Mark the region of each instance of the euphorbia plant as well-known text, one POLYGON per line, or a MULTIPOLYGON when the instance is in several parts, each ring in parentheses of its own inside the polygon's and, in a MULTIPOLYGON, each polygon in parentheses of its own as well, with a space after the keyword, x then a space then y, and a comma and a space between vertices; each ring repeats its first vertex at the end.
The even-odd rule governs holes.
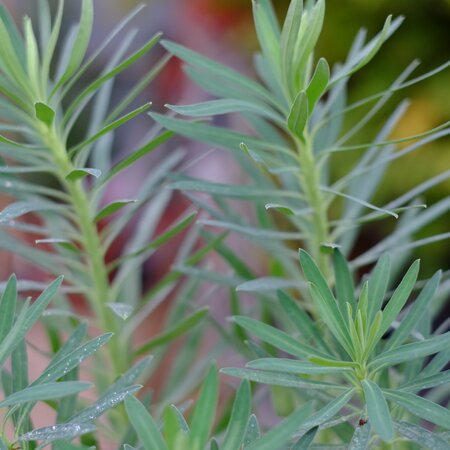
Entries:
MULTIPOLYGON (((159 42, 159 34, 131 52, 135 31, 123 32, 140 7, 124 19, 92 54, 86 54, 93 25, 93 0, 81 0, 81 19, 73 31, 61 37, 64 2, 60 0, 53 16, 46 0, 39 0, 39 37, 26 17, 22 34, 3 7, 0 11, 0 93, 2 188, 17 199, 0 212, 2 226, 33 237, 23 240, 0 230, 0 247, 21 256, 52 276, 66 275, 53 284, 31 305, 17 306, 15 277, 8 281, 0 307, 0 324, 2 364, 11 353, 11 368, 2 368, 3 405, 15 428, 12 437, 3 429, 0 450, 20 444, 24 449, 137 448, 148 450, 258 450, 324 448, 449 448, 448 371, 442 371, 449 360, 447 323, 435 332, 432 325, 439 307, 431 300, 438 290, 440 272, 429 280, 417 281, 419 262, 414 263, 395 289, 396 279, 409 252, 420 245, 449 238, 449 233, 415 241, 413 234, 450 209, 449 197, 425 210, 420 195, 450 176, 447 171, 380 207, 372 201, 389 163, 449 133, 448 123, 427 132, 399 139, 389 137, 407 108, 406 102, 397 106, 374 138, 362 143, 354 139, 396 92, 444 69, 448 64, 410 80, 417 63, 412 64, 384 91, 352 104, 346 104, 351 75, 370 62, 403 20, 388 18, 381 32, 365 44, 365 32, 358 34, 345 62, 330 68, 326 60, 313 55, 325 12, 325 0, 293 0, 281 27, 269 0, 253 1, 255 25, 262 52, 255 57, 258 82, 177 44, 164 41, 166 49, 186 62, 189 77, 218 99, 195 105, 168 106, 176 113, 194 117, 193 122, 159 114, 151 114, 167 131, 158 126, 132 151, 116 160, 114 132, 151 107, 146 98, 136 110, 130 107, 171 56, 165 56, 115 105, 110 98, 117 77, 146 55, 159 42), (251 182, 237 186, 187 178, 179 167, 185 152, 171 152, 144 180, 135 198, 105 201, 114 181, 176 133, 231 150, 251 182), (25 336, 52 297, 53 304, 44 321, 50 344, 37 350, 49 353, 50 364, 34 382, 27 379, 25 336), (172 268, 149 290, 142 285, 143 265, 165 242, 189 229, 172 268), (201 292, 199 279, 227 286, 234 322, 230 328, 194 302, 201 292), (213 203, 188 193, 193 203, 211 216, 192 227, 197 212, 189 209, 160 234, 155 233, 172 196, 169 188, 209 193, 213 203), (244 378, 233 400, 220 403, 218 370, 209 360, 222 357, 224 348, 252 360, 245 369, 222 369, 223 373, 244 378), (231 231, 240 233, 268 251, 270 269, 260 278, 245 258, 225 240, 231 231), (141 402, 131 397, 139 380, 147 381, 176 338, 187 333, 187 339, 171 359, 155 396, 143 394, 141 402), (359 254, 356 245, 364 223, 388 218, 397 221, 394 231, 359 254), (173 297, 166 321, 157 336, 153 329, 141 344, 135 345, 133 335, 167 297, 173 297), (88 386, 78 380, 78 364, 100 347, 89 370, 100 397, 90 406, 76 395, 88 386), (245 121, 248 132, 237 132, 203 123, 197 118, 239 112, 245 121), (39 399, 57 411, 57 425, 34 430, 31 410, 39 399), (96 77, 83 86, 84 75, 117 35, 123 36, 115 53, 96 77), (335 180, 333 169, 337 154, 362 153, 348 173, 335 180), (138 224, 119 256, 107 259, 111 247, 134 217, 138 224), (214 273, 202 259, 214 249, 231 267, 225 274, 214 273), (252 206, 254 220, 236 212, 228 198, 242 199, 252 206), (79 315, 72 306, 72 293, 87 301, 88 313, 79 315), (256 291, 257 303, 241 302, 238 291, 256 291), (350 127, 344 122, 349 113, 368 107, 350 127), (96 327, 101 335, 83 344, 84 337, 96 327), (79 134, 80 119, 89 113, 88 128, 79 134), (210 340, 205 323, 210 323, 219 336, 210 340), (195 406, 189 408, 197 386, 201 386, 195 406), (222 229, 218 236, 207 231, 204 226, 222 229), (209 354, 202 353, 203 340, 209 342, 209 354), (22 219, 31 212, 37 224, 22 219), (125 407, 110 410, 125 399, 125 407), (28 174, 45 174, 45 181, 28 174), (270 390, 259 387, 258 383, 271 385, 270 390), (280 289, 276 303, 272 292, 280 289)), ((20 280, 16 286, 20 293, 43 288, 39 280, 20 280)), ((449 286, 444 281, 438 294, 445 297, 449 286)), ((217 288, 205 294, 209 301, 217 288)))
MULTIPOLYGON (((308 253, 300 251, 300 260, 318 316, 313 318, 307 315, 289 295, 281 291, 278 295, 278 303, 297 331, 297 337, 248 317, 235 317, 234 321, 248 332, 283 352, 295 356, 298 360, 269 356, 248 362, 246 369, 222 369, 223 373, 263 383, 290 387, 297 391, 298 403, 313 396, 319 404, 331 400, 323 409, 329 412, 328 416, 318 418, 313 416, 299 426, 297 434, 302 435, 312 431, 320 439, 322 431, 345 424, 354 427, 353 438, 346 442, 336 427, 336 437, 352 448, 371 448, 380 438, 385 441, 409 439, 419 443, 436 443, 440 449, 446 440, 435 428, 435 434, 421 426, 424 420, 448 430, 450 426, 450 410, 418 394, 425 389, 431 389, 450 382, 450 372, 442 370, 448 362, 450 333, 433 333, 426 313, 439 285, 441 273, 436 273, 426 284, 414 302, 405 308, 418 277, 419 261, 414 262, 392 294, 387 293, 391 267, 389 255, 383 255, 367 280, 360 288, 357 296, 348 267, 339 250, 334 250, 334 267, 336 282, 336 294, 332 292, 323 275, 308 253), (336 419, 336 414, 343 408, 348 409, 343 420, 336 419)), ((440 400, 445 401, 445 394, 437 394, 440 400)))

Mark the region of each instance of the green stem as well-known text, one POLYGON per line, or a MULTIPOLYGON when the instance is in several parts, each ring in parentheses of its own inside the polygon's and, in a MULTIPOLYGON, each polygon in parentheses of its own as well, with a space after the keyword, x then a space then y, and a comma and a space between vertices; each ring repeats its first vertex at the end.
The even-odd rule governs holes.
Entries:
POLYGON ((95 215, 91 208, 89 199, 83 187, 81 180, 71 181, 66 179, 66 175, 75 169, 68 155, 66 146, 63 140, 54 129, 45 128, 41 128, 41 135, 45 143, 51 151, 58 168, 58 178, 68 193, 77 219, 84 252, 87 258, 87 272, 93 282, 88 294, 88 300, 98 322, 98 326, 104 331, 113 331, 114 335, 109 344, 110 360, 113 370, 113 376, 124 372, 128 366, 127 352, 123 351, 120 344, 119 330, 115 316, 106 304, 112 300, 109 279, 105 261, 105 253, 94 219, 95 215))
POLYGON ((328 277, 330 272, 329 265, 329 258, 321 250, 321 244, 329 241, 329 224, 326 203, 320 188, 320 172, 314 156, 312 144, 307 136, 304 140, 295 139, 296 146, 301 170, 299 177, 301 186, 307 201, 312 210, 312 224, 314 229, 307 245, 310 252, 325 276, 328 277))

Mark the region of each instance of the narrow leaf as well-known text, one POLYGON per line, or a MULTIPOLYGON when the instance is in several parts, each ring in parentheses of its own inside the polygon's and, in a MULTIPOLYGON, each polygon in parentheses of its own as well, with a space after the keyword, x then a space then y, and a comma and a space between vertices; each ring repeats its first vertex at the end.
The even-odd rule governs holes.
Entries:
POLYGON ((22 442, 25 441, 36 441, 51 442, 57 440, 66 440, 70 441, 76 437, 95 431, 96 427, 94 425, 86 423, 80 424, 60 424, 36 429, 19 436, 18 441, 22 442))
POLYGON ((128 396, 125 400, 125 407, 132 426, 136 432, 145 450, 167 450, 167 447, 160 432, 156 423, 143 404, 133 396, 128 396))
POLYGON ((306 92, 308 99, 308 110, 312 112, 317 102, 320 97, 325 91, 328 85, 330 78, 330 70, 329 66, 327 62, 324 58, 320 58, 317 65, 316 69, 306 90, 306 92))
POLYGON ((221 448, 221 450, 234 450, 241 447, 244 440, 248 419, 251 413, 251 393, 249 381, 243 381, 240 385, 236 395, 231 414, 221 448))
POLYGON ((35 386, 31 386, 20 391, 13 393, 4 400, 0 402, 0 407, 12 406, 26 403, 54 399, 78 393, 92 387, 93 384, 75 381, 76 382, 64 382, 48 383, 35 386))
POLYGON ((333 264, 335 275, 336 296, 342 315, 346 314, 346 303, 348 302, 352 307, 353 311, 356 311, 357 306, 355 296, 353 281, 348 264, 339 249, 337 248, 333 250, 333 264))
POLYGON ((132 203, 136 203, 138 201, 135 199, 122 199, 124 200, 119 200, 112 202, 100 210, 96 215, 94 221, 98 222, 113 214, 121 209, 126 206, 132 203))
POLYGON ((383 393, 377 384, 369 380, 363 380, 361 384, 363 388, 369 419, 374 429, 381 438, 385 441, 389 441, 393 439, 394 435, 394 431, 389 409, 383 393))
POLYGON ((296 97, 290 111, 287 124, 289 129, 293 134, 299 138, 303 138, 303 133, 308 120, 309 111, 308 104, 308 99, 307 95, 305 91, 301 91, 296 97))
POLYGON ((420 265, 419 259, 413 263, 397 288, 394 292, 391 298, 383 310, 383 317, 379 331, 376 336, 376 340, 379 340, 389 328, 400 312, 407 301, 413 289, 416 282, 420 265))
POLYGON ((399 422, 394 422, 394 426, 397 431, 408 439, 430 450, 448 450, 450 446, 448 442, 437 434, 415 424, 410 423, 403 421, 399 422))
POLYGON ((259 439, 255 441, 246 448, 246 450, 272 450, 284 446, 291 438, 294 433, 308 417, 311 413, 311 404, 306 404, 290 415, 280 423, 269 431, 259 439))
POLYGON ((442 406, 424 398, 411 393, 400 391, 385 390, 384 393, 386 397, 406 409, 413 414, 427 421, 443 427, 446 429, 450 429, 450 410, 442 406))
POLYGON ((218 398, 218 380, 217 369, 215 365, 212 365, 202 385, 198 399, 193 412, 192 411, 190 442, 193 450, 202 450, 205 446, 209 438, 209 434, 213 425, 218 398))

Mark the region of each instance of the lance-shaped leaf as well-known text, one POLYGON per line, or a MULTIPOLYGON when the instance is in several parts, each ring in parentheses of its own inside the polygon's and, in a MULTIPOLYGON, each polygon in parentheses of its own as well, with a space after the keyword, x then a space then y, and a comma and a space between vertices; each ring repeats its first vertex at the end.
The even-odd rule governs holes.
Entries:
POLYGON ((216 407, 218 399, 218 379, 217 368, 213 365, 212 365, 202 385, 199 396, 194 409, 190 423, 191 431, 189 439, 192 450, 202 450, 205 446, 209 438, 209 434, 211 430, 215 416, 216 407))
POLYGON ((100 210, 96 215, 94 221, 98 222, 113 214, 121 209, 126 206, 132 203, 136 203, 138 201, 135 199, 121 199, 123 200, 118 200, 110 203, 100 210))
POLYGON ((369 449, 369 445, 371 434, 371 426, 370 422, 366 421, 366 419, 362 419, 359 423, 355 430, 351 441, 349 445, 349 450, 365 450, 369 449))
POLYGON ((50 128, 53 124, 55 116, 55 111, 49 106, 44 103, 40 102, 36 102, 38 103, 35 103, 35 110, 36 118, 45 124, 50 128))
POLYGON ((293 434, 310 415, 311 413, 311 404, 309 403, 294 412, 276 426, 269 431, 260 438, 253 442, 247 447, 244 448, 247 450, 272 450, 276 448, 279 448, 288 442, 293 434))
POLYGON ((309 254, 303 250, 299 250, 300 260, 306 279, 311 283, 311 293, 321 311, 323 318, 330 327, 335 336, 345 348, 348 353, 351 353, 352 343, 346 325, 345 321, 339 309, 336 301, 323 275, 309 254))
POLYGON ((397 288, 383 310, 383 318, 378 332, 376 336, 376 340, 381 339, 384 334, 389 328, 396 318, 406 303, 413 289, 417 279, 420 265, 420 261, 418 260, 413 263, 397 288))
POLYGON ((448 441, 442 438, 438 433, 434 433, 426 429, 415 424, 410 423, 403 421, 399 422, 394 422, 394 426, 397 431, 408 439, 420 445, 421 447, 430 449, 431 450, 448 450, 449 446, 448 441))
POLYGON ((396 403, 406 409, 411 413, 429 422, 435 423, 437 425, 441 426, 446 429, 450 429, 450 410, 425 398, 418 396, 414 394, 401 391, 384 390, 384 394, 386 398, 396 403))
POLYGON ((22 390, 9 395, 6 399, 0 402, 0 407, 4 407, 39 401, 54 399, 78 393, 92 387, 92 384, 82 382, 74 381, 72 382, 64 382, 48 383, 35 386, 31 386, 22 390))
POLYGON ((125 400, 125 407, 132 426, 136 432, 145 450, 167 450, 167 447, 155 421, 142 403, 133 396, 128 396, 125 400))
POLYGON ((353 311, 356 311, 356 304, 353 281, 351 273, 348 265, 339 249, 335 248, 333 251, 333 264, 335 275, 336 295, 340 310, 345 318, 346 312, 346 303, 348 302, 352 307, 353 311))
POLYGON ((309 111, 308 103, 308 99, 307 95, 305 91, 301 91, 296 97, 290 111, 287 124, 289 129, 293 134, 299 138, 302 138, 305 127, 308 121, 309 111))
POLYGON ((83 0, 82 5, 81 16, 77 32, 77 34, 68 62, 65 70, 63 74, 56 84, 52 91, 52 95, 69 79, 80 66, 84 57, 89 43, 93 24, 93 4, 92 0, 83 0))
POLYGON ((51 301, 62 282, 63 277, 58 278, 46 288, 46 289, 30 307, 28 307, 29 303, 26 301, 13 326, 0 344, 0 366, 13 350, 17 347, 28 332, 39 319, 42 315, 45 309, 51 301))
POLYGON ((414 329, 421 318, 425 313, 430 302, 438 288, 441 277, 441 271, 438 271, 427 283, 404 318, 402 318, 400 325, 394 332, 386 344, 385 350, 390 350, 403 342, 414 329))
POLYGON ((306 92, 308 99, 308 109, 311 113, 313 111, 316 104, 320 97, 325 91, 328 85, 330 78, 330 70, 329 66, 327 62, 324 58, 320 58, 314 73, 306 90, 306 92))
POLYGON ((251 413, 251 395, 250 384, 245 380, 241 383, 237 392, 223 442, 220 450, 235 450, 236 448, 240 448, 244 440, 246 429, 246 425, 251 413))
MULTIPOLYGON (((35 441, 51 442, 57 440, 71 440, 84 434, 90 433, 96 430, 96 427, 91 424, 84 423, 80 424, 60 424, 36 429, 19 436, 18 441, 35 441)), ((69 450, 71 448, 65 447, 69 450)))
POLYGON ((383 393, 377 384, 369 380, 363 380, 361 384, 363 388, 369 419, 374 429, 383 440, 388 441, 392 440, 394 436, 394 431, 389 409, 383 393))
POLYGON ((369 314, 369 319, 371 322, 374 318, 376 313, 381 309, 387 290, 390 275, 391 261, 390 255, 386 253, 381 256, 371 274, 368 283, 368 290, 369 302, 368 306, 369 314))
POLYGON ((11 277, 9 278, 3 293, 0 304, 0 342, 2 342, 13 326, 16 307, 17 293, 17 281, 15 275, 11 275, 11 277))
POLYGON ((118 389, 113 391, 108 391, 94 403, 70 418, 69 423, 81 423, 94 421, 106 411, 114 407, 130 396, 143 386, 138 385, 118 389))
POLYGON ((327 358, 329 355, 323 353, 310 346, 303 343, 287 334, 282 331, 253 319, 241 316, 232 317, 237 324, 257 337, 283 351, 293 355, 299 358, 308 358, 312 356, 323 357, 327 358))

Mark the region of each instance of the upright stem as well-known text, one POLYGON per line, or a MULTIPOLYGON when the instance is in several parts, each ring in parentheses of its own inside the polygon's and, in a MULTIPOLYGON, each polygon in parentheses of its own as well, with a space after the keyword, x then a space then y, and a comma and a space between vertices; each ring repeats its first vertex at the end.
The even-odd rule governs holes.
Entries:
POLYGON ((54 129, 42 127, 41 134, 43 141, 51 151, 59 171, 58 177, 69 195, 76 215, 84 252, 86 256, 87 272, 91 279, 92 287, 88 294, 88 300, 97 319, 99 327, 104 331, 111 331, 115 333, 109 344, 110 361, 113 369, 114 376, 124 372, 127 368, 128 363, 126 353, 121 348, 116 319, 106 304, 112 300, 109 279, 104 258, 104 249, 101 242, 94 219, 95 215, 91 208, 88 196, 83 188, 81 180, 71 181, 66 179, 66 175, 72 171, 74 167, 68 155, 66 146, 63 140, 54 129))
POLYGON ((329 240, 329 224, 326 204, 320 186, 320 172, 314 156, 312 144, 308 136, 303 140, 295 138, 296 147, 301 169, 299 176, 301 186, 307 201, 312 210, 313 222, 314 229, 311 238, 307 244, 312 255, 325 276, 328 277, 330 271, 329 266, 329 260, 326 254, 321 251, 321 245, 329 240))

